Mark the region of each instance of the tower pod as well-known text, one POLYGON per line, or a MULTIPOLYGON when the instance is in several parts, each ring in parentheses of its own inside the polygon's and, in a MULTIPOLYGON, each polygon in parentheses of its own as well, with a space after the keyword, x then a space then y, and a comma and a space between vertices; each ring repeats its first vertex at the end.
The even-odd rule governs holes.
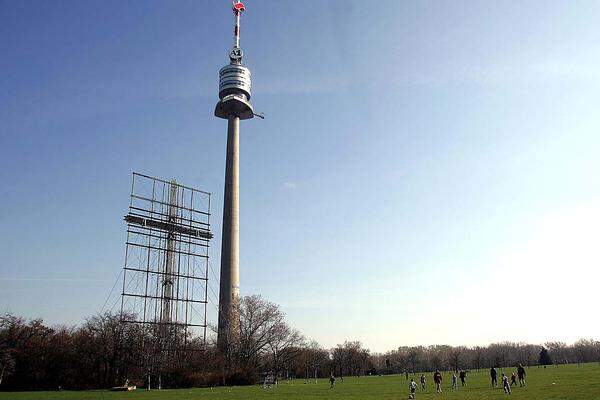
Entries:
POLYGON ((219 76, 219 98, 221 99, 230 94, 244 94, 247 100, 249 100, 251 96, 251 73, 248 68, 239 64, 229 64, 220 69, 219 76))

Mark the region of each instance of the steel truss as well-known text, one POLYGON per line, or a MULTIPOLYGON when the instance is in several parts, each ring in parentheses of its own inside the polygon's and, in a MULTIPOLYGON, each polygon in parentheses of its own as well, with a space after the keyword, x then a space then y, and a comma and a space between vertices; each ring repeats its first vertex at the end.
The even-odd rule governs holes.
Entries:
POLYGON ((121 298, 121 309, 120 316, 122 324, 140 324, 144 330, 147 341, 144 352, 145 362, 148 375, 158 373, 167 365, 175 363, 183 357, 187 351, 198 350, 198 342, 203 347, 206 341, 206 327, 209 249, 209 242, 213 236, 210 230, 210 193, 182 185, 174 181, 167 181, 134 172, 132 178, 129 211, 124 219, 127 224, 127 234, 121 298))

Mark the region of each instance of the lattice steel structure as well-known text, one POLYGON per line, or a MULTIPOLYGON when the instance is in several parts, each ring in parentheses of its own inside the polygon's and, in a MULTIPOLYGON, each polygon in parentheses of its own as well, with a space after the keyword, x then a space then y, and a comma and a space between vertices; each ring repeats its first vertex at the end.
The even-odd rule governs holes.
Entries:
POLYGON ((210 193, 182 185, 174 181, 167 181, 133 172, 129 210, 124 219, 127 224, 126 249, 121 298, 121 323, 142 324, 148 333, 149 343, 147 352, 155 359, 146 362, 159 364, 186 349, 190 339, 205 341, 209 258, 209 242, 213 236, 210 230, 210 193))

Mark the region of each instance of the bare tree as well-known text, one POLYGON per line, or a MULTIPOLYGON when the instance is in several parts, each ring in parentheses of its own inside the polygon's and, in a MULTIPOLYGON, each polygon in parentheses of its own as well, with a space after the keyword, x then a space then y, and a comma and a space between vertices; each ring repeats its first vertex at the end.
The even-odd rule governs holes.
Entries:
POLYGON ((553 361, 553 363, 557 366, 560 364, 568 363, 568 351, 567 344, 563 342, 557 341, 552 342, 546 342, 544 345, 553 361))
POLYGON ((366 373, 371 365, 370 353, 368 349, 363 348, 361 341, 347 341, 343 344, 339 344, 331 350, 333 365, 338 368, 339 376, 343 377, 345 375, 354 375, 358 376, 366 373))
POLYGON ((471 360, 472 364, 477 370, 478 371, 481 369, 483 365, 485 348, 484 348, 480 346, 477 346, 471 349, 471 360))
POLYGON ((459 347, 454 347, 449 350, 449 361, 450 365, 454 371, 455 371, 459 370, 462 366, 462 362, 464 355, 466 352, 466 348, 461 346, 457 346, 459 347))
POLYGON ((321 376, 325 376, 324 369, 330 360, 329 357, 329 353, 320 346, 314 339, 308 346, 302 349, 302 353, 300 358, 300 362, 304 371, 305 379, 307 382, 311 375, 314 377, 315 381, 319 375, 321 376))
POLYGON ((599 344, 592 339, 581 339, 573 344, 572 349, 575 356, 578 362, 584 363, 593 361, 597 357, 599 344))
POLYGON ((423 354, 424 350, 422 346, 417 346, 419 347, 410 347, 408 350, 407 357, 407 361, 410 366, 412 374, 413 373, 414 374, 417 370, 421 361, 423 354))
POLYGON ((429 353, 429 358, 431 369, 434 370, 438 369, 441 370, 445 370, 448 365, 449 353, 451 347, 446 345, 432 345, 427 348, 427 352, 429 353))
POLYGON ((3 381, 4 377, 10 374, 14 371, 15 364, 15 360, 11 350, 12 349, 6 348, 0 350, 0 384, 1 386, 3 381))
POLYGON ((304 338, 298 331, 290 327, 284 322, 280 322, 274 327, 271 339, 268 343, 268 350, 267 354, 269 363, 273 372, 277 375, 285 369, 289 369, 290 364, 299 356, 305 343, 304 338))
POLYGON ((243 366, 248 367, 256 366, 259 360, 259 356, 268 350, 268 346, 276 340, 282 324, 284 324, 284 315, 276 304, 267 301, 258 296, 246 296, 241 299, 237 306, 238 312, 240 318, 237 348, 237 355, 243 366))
POLYGON ((223 377, 236 373, 242 377, 242 381, 237 382, 253 382, 260 367, 271 369, 273 373, 278 373, 290 367, 292 360, 299 356, 304 343, 304 338, 298 331, 292 328, 286 323, 284 314, 276 304, 264 300, 261 296, 244 296, 234 304, 235 315, 239 316, 239 319, 224 331, 227 335, 224 341, 225 345, 221 347, 223 360, 223 377))
POLYGON ((393 354, 393 363, 396 368, 396 372, 403 372, 407 371, 409 363, 408 359, 409 355, 409 348, 402 346, 397 349, 393 354))

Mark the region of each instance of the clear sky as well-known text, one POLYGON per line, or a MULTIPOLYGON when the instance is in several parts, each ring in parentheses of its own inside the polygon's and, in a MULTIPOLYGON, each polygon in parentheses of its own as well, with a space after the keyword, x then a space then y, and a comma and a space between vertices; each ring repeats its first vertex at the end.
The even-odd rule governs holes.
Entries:
MULTIPOLYGON (((500 340, 573 340, 600 334, 598 291, 600 261, 600 3, 596 1, 249 1, 242 22, 242 46, 253 75, 253 104, 268 119, 243 122, 241 142, 241 287, 243 294, 259 294, 281 305, 291 324, 326 347, 353 338, 378 351, 416 344, 484 344, 500 340)), ((0 309, 71 325, 101 309, 123 264, 126 213, 132 170, 179 181, 214 193, 212 265, 218 267, 226 133, 226 122, 212 116, 217 97, 218 68, 225 64, 232 40, 232 17, 229 1, 0 1, 0 309)))

